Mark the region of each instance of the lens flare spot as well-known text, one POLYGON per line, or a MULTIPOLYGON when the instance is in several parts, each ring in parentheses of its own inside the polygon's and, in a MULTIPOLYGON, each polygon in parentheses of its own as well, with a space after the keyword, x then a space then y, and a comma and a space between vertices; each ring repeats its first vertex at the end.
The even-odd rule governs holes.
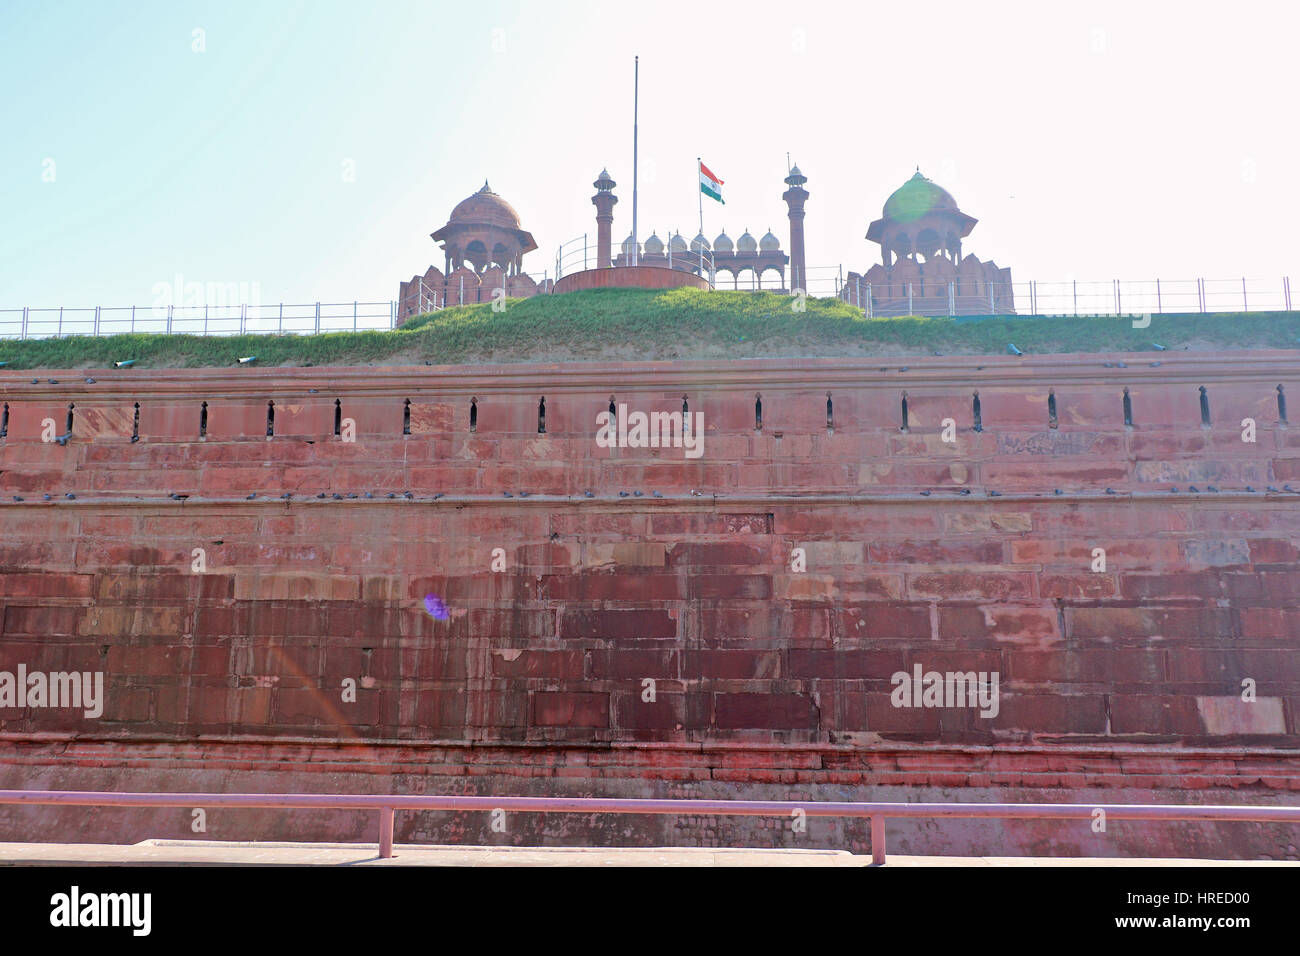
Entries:
POLYGON ((438 620, 448 620, 450 616, 450 612, 444 602, 436 594, 427 594, 424 599, 424 605, 429 615, 438 620))

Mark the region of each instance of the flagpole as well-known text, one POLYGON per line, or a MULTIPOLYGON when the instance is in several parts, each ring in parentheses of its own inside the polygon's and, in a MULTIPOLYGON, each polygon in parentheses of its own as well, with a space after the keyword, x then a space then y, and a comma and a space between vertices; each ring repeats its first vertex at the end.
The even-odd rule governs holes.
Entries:
POLYGON ((637 191, 638 169, 637 165, 638 149, 638 128, 639 86, 639 55, 634 60, 634 169, 632 238, 633 242, 632 257, 632 266, 639 265, 637 233, 637 191))
MULTIPOLYGON (((699 251, 700 257, 700 275, 703 276, 703 238, 702 215, 702 196, 703 194, 702 185, 697 181, 697 196, 699 204, 699 234, 701 238, 699 251)), ((697 156, 697 180, 702 174, 702 158, 697 156)))

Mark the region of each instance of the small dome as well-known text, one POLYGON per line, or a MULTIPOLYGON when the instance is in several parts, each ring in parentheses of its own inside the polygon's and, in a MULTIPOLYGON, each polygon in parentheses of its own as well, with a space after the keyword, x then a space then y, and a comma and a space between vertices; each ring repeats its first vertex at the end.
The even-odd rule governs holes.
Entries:
POLYGON ((706 250, 710 249, 709 241, 700 232, 692 241, 690 247, 691 251, 700 252, 701 247, 706 250))
POLYGON ((739 252, 750 253, 757 251, 757 240, 750 234, 747 229, 737 242, 737 248, 739 252))
POLYGON ((646 255, 662 255, 664 252, 664 242, 658 237, 656 233, 653 233, 645 242, 643 246, 643 250, 646 255))
POLYGON ((453 210, 449 218, 449 223, 480 224, 493 225, 510 229, 520 229, 520 221, 517 213, 511 205, 491 190, 485 180, 484 187, 458 204, 453 210))
POLYGON ((723 252, 729 252, 734 249, 734 245, 731 239, 726 235, 725 230, 714 240, 713 247, 714 251, 723 252))
POLYGON ((780 248, 780 239, 774 235, 769 228, 768 232, 765 234, 759 242, 759 246, 762 251, 778 251, 780 248))
POLYGON ((627 256, 631 256, 638 245, 635 243, 631 234, 623 241, 621 247, 622 253, 627 256))
POLYGON ((670 239, 670 248, 674 253, 687 251, 688 246, 686 242, 679 232, 673 235, 670 239))
POLYGON ((914 221, 931 212, 938 211, 959 211, 956 202, 949 193, 923 176, 919 170, 886 200, 883 209, 883 218, 905 223, 914 221))

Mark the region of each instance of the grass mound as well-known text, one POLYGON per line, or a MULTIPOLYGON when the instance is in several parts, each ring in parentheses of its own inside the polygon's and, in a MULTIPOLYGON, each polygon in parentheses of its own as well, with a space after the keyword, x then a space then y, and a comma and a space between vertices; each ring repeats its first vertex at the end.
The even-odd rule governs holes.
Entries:
POLYGON ((1004 354, 1010 342, 1028 354, 1154 350, 1156 342, 1170 349, 1208 350, 1300 347, 1300 312, 1154 315, 1148 328, 1134 329, 1128 317, 867 317, 838 299, 806 299, 806 311, 794 312, 792 298, 770 292, 616 289, 599 289, 513 300, 499 313, 490 304, 456 307, 416 317, 397 330, 297 335, 206 336, 143 334, 0 342, 0 358, 11 369, 105 367, 118 360, 135 359, 138 367, 204 367, 232 365, 242 356, 256 355, 260 366, 508 363, 521 362, 675 360, 742 358, 1004 354))

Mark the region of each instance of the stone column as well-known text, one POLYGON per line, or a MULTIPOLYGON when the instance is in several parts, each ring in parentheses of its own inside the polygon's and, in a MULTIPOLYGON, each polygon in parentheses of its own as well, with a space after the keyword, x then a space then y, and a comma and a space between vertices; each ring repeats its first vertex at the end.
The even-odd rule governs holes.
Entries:
POLYGON ((612 266, 612 236, 613 206, 619 201, 612 191, 616 184, 605 169, 593 184, 598 191, 591 199, 596 208, 597 235, 596 268, 608 268, 612 266))
POLYGON ((787 204, 790 224, 790 291, 799 290, 807 291, 807 285, 803 220, 805 216, 804 205, 809 194, 802 186, 807 180, 795 165, 784 181, 789 187, 782 197, 787 204))

